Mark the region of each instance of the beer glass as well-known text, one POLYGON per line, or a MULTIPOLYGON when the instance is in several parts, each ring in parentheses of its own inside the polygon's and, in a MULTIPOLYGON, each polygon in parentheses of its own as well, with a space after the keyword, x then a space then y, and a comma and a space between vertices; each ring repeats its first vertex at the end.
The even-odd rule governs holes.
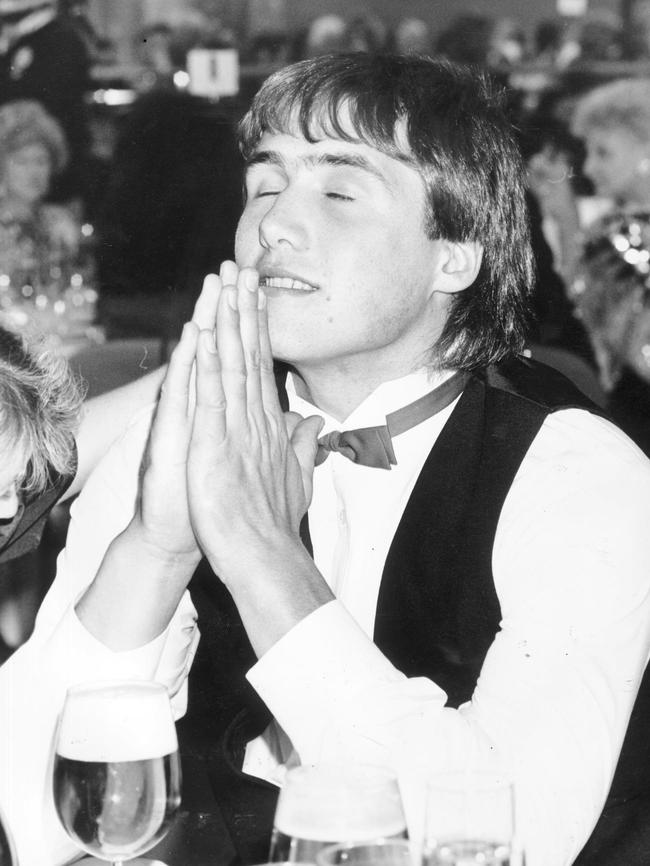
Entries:
POLYGON ((382 768, 369 766, 324 764, 298 767, 289 771, 280 792, 276 810, 269 859, 273 862, 316 863, 316 853, 332 843, 406 837, 406 823, 397 781, 394 775, 382 768))
POLYGON ((496 773, 482 772, 449 772, 435 776, 428 782, 426 798, 425 833, 423 856, 424 866, 492 866, 523 866, 524 860, 515 832, 515 804, 512 784, 509 779, 496 773))
MULTIPOLYGON (((56 739, 53 780, 53 796, 59 819, 71 839, 90 855, 117 866, 138 856, 152 847, 165 835, 180 804, 180 767, 175 726, 166 687, 156 683, 129 681, 75 686, 68 690, 56 739)), ((83 863, 98 862, 92 858, 87 858, 83 863)))

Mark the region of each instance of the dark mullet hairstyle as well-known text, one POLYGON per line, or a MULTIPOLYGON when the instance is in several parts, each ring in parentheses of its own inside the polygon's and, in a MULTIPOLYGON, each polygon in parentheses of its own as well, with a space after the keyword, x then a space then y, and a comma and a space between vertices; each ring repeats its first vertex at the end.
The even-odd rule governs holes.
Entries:
POLYGON ((493 363, 520 352, 524 347, 529 317, 529 298, 534 276, 521 154, 501 96, 482 74, 446 61, 421 56, 353 54, 326 55, 281 68, 264 82, 238 129, 243 160, 249 161, 264 133, 294 133, 312 142, 328 138, 364 143, 415 168, 423 178, 426 194, 425 231, 429 237, 458 242, 480 242, 484 258, 476 280, 469 288, 454 295, 448 318, 436 346, 432 347, 432 363, 467 370, 493 363))

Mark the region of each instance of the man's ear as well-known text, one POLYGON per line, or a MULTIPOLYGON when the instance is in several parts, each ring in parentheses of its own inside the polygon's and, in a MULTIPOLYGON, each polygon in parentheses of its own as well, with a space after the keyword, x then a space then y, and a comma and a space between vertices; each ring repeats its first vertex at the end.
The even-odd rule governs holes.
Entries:
POLYGON ((440 240, 441 250, 433 287, 434 291, 451 294, 461 291, 469 287, 476 279, 482 262, 483 248, 479 242, 454 242, 446 240, 440 240))

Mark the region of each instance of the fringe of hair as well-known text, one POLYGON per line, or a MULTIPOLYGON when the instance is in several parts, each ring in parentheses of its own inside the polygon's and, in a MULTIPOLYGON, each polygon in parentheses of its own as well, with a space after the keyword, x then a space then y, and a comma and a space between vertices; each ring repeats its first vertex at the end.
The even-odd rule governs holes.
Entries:
POLYGON ((48 488, 54 473, 67 474, 74 471, 76 461, 74 436, 78 427, 80 410, 85 391, 84 387, 71 371, 65 359, 46 349, 41 343, 28 349, 22 338, 0 328, 0 438, 4 440, 5 448, 21 449, 25 458, 25 473, 20 479, 21 491, 34 496, 48 488))

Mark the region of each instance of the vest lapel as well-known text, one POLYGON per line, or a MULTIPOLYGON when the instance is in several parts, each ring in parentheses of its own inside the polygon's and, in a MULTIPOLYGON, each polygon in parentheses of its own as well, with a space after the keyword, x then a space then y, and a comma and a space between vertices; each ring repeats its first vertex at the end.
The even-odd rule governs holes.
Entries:
MULTIPOLYGON (((399 524, 387 557, 380 587, 374 633, 374 641, 393 663, 408 676, 429 676, 445 690, 453 704, 475 684, 476 664, 472 664, 473 651, 459 643, 459 623, 467 613, 466 595, 456 573, 457 551, 465 545, 466 521, 481 458, 481 442, 484 424, 484 390, 473 379, 468 385, 428 456, 399 524)), ((495 597, 489 597, 485 613, 499 609, 495 597)))
POLYGON ((524 405, 508 391, 490 387, 483 376, 474 375, 431 450, 402 517, 388 555, 379 592, 374 639, 393 664, 409 676, 425 676, 434 680, 448 695, 448 706, 456 707, 471 698, 486 653, 498 630, 501 614, 491 569, 491 554, 501 507, 516 473, 548 410, 531 401, 524 405))

